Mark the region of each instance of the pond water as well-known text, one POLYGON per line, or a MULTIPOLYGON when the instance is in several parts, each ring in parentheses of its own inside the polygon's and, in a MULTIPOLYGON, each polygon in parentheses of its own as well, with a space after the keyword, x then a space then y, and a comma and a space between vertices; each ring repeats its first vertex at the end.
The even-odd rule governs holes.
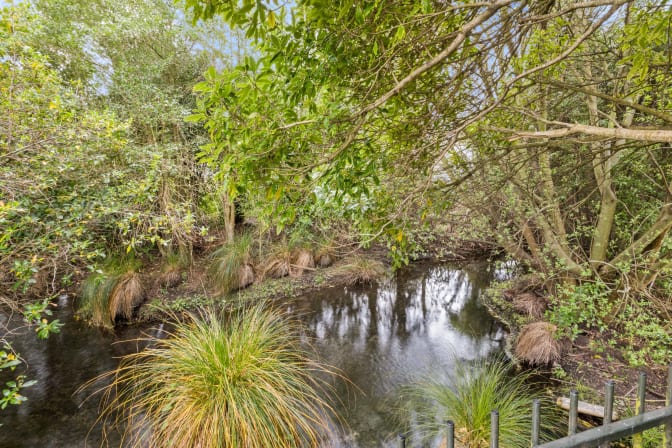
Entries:
MULTIPOLYGON (((438 265, 416 264, 399 272, 393 279, 369 286, 327 288, 293 300, 285 305, 292 311, 302 315, 321 361, 340 369, 353 385, 338 381, 334 385, 341 402, 336 405, 344 423, 327 446, 354 447, 398 446, 395 435, 409 426, 395 418, 394 408, 400 386, 425 375, 450 375, 456 363, 488 357, 501 351, 504 331, 488 314, 479 301, 479 294, 493 276, 486 265, 472 265, 460 268, 438 265)), ((73 319, 70 300, 62 298, 54 315, 66 324, 60 334, 53 335, 46 341, 38 341, 31 333, 17 339, 14 345, 29 364, 28 376, 39 383, 25 391, 28 401, 0 412, 0 447, 69 447, 100 446, 102 429, 96 425, 97 401, 75 391, 83 383, 115 367, 119 356, 140 349, 135 342, 124 342, 148 332, 161 332, 160 328, 123 328, 113 333, 100 332, 73 319)), ((107 435, 110 446, 121 446, 119 435, 113 432, 107 435)))

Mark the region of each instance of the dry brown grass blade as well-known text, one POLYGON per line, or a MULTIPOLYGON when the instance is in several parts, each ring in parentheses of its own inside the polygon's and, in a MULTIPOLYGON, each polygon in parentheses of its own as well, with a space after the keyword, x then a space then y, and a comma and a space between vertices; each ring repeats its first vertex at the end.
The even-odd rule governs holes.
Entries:
POLYGON ((274 258, 267 262, 265 264, 262 269, 262 277, 281 278, 289 275, 290 269, 290 263, 287 258, 281 257, 283 258, 274 258))
POLYGON ((292 261, 289 267, 289 272, 290 276, 295 277, 299 277, 303 274, 306 269, 315 269, 315 262, 314 257, 311 251, 307 249, 303 248, 299 249, 293 254, 292 261))
POLYGON ((238 273, 237 285, 237 289, 241 289, 245 288, 255 282, 255 273, 253 267, 249 264, 245 264, 239 268, 238 273))
POLYGON ((525 292, 515 296, 513 300, 513 306, 515 310, 519 312, 535 319, 540 319, 543 315, 547 306, 546 301, 541 297, 533 293, 525 292))
POLYGON ((144 291, 139 274, 132 272, 127 272, 121 276, 112 290, 109 299, 109 310, 111 318, 121 317, 125 319, 131 319, 134 308, 141 303, 144 297, 144 291))
POLYGON ((562 343, 557 337, 557 326, 546 322, 536 322, 527 325, 522 329, 517 341, 515 349, 515 353, 518 358, 532 365, 547 365, 559 361, 562 353, 562 343))

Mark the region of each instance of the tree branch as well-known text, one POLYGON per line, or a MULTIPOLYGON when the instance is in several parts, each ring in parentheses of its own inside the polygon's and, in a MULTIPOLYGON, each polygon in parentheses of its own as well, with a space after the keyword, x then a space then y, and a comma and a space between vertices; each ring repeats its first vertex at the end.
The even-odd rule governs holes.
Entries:
POLYGON ((672 130, 654 129, 607 128, 578 124, 574 124, 554 122, 554 124, 564 126, 562 128, 545 131, 531 132, 525 132, 510 130, 514 135, 508 140, 513 141, 523 138, 541 139, 566 137, 571 135, 582 134, 599 137, 613 139, 620 139, 651 142, 657 142, 672 143, 672 130))
POLYGON ((287 130, 297 126, 315 123, 318 120, 312 119, 308 119, 310 120, 305 120, 291 123, 281 126, 280 126, 275 130, 287 130))
POLYGON ((456 51, 474 29, 494 15, 501 8, 513 3, 513 0, 501 0, 491 4, 482 14, 477 16, 461 28, 454 39, 449 46, 444 49, 430 60, 415 69, 400 81, 391 89, 376 100, 359 111, 359 115, 363 116, 387 102, 391 98, 396 95, 410 83, 426 72, 438 65, 456 51))
POLYGON ((635 241, 628 247, 611 260, 608 264, 604 264, 600 269, 600 273, 604 275, 608 275, 617 271, 619 265, 629 262, 648 248, 650 244, 662 235, 670 231, 672 224, 672 203, 668 203, 662 207, 658 219, 635 241))
POLYGON ((561 16, 573 11, 580 9, 596 8, 597 7, 611 5, 622 4, 622 2, 611 0, 593 0, 574 4, 566 8, 561 10, 554 13, 550 13, 542 15, 533 16, 523 21, 530 22, 537 22, 546 21, 553 18, 561 16))
POLYGON ((596 91, 587 87, 581 87, 558 81, 549 81, 549 84, 558 87, 565 89, 569 89, 574 91, 599 98, 634 109, 638 111, 655 117, 667 122, 672 123, 672 116, 664 112, 626 100, 626 99, 616 97, 596 91))

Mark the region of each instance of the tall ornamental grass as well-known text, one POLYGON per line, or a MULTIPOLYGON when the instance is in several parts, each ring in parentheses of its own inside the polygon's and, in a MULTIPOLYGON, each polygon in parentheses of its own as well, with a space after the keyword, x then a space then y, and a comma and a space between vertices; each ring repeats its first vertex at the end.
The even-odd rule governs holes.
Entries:
POLYGON ((140 266, 136 260, 132 259, 112 260, 103 268, 91 274, 84 280, 80 289, 79 304, 79 314, 94 325, 109 328, 113 328, 118 317, 127 320, 131 319, 134 311, 142 302, 145 296, 145 292, 140 279, 140 275, 136 272, 140 266))
MULTIPOLYGON (((419 434, 422 438, 432 439, 445 434, 446 420, 453 420, 455 427, 455 437, 458 445, 473 448, 488 448, 489 444, 492 410, 499 410, 499 445, 504 448, 529 448, 531 437, 531 415, 533 399, 537 397, 530 383, 530 374, 524 373, 512 376, 508 366, 503 361, 499 360, 494 362, 480 361, 474 364, 457 364, 454 379, 448 383, 432 379, 426 379, 409 386, 405 391, 405 395, 416 414, 419 434)), ((542 405, 541 432, 541 440, 550 440, 559 435, 560 419, 553 406, 548 404, 542 405)))
POLYGON ((226 244, 215 251, 210 257, 211 261, 208 270, 208 277, 216 295, 221 296, 233 291, 247 287, 254 282, 255 277, 251 262, 252 237, 248 234, 244 234, 239 236, 232 242, 226 244))
POLYGON ((210 309, 176 324, 168 339, 150 339, 151 344, 142 352, 125 356, 116 370, 110 374, 114 380, 103 392, 103 420, 125 426, 125 446, 180 447, 218 448, 225 447, 316 447, 327 431, 331 408, 325 400, 325 383, 315 379, 317 373, 331 370, 311 360, 301 343, 297 325, 281 313, 257 306, 224 316, 210 309))

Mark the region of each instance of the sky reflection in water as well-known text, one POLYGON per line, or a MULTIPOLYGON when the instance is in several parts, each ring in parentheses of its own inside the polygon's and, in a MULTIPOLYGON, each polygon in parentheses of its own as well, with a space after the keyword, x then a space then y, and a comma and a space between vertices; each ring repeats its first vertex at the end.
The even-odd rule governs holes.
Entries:
MULTIPOLYGON (((487 356, 500 350, 503 331, 489 316, 478 300, 479 293, 492 276, 485 265, 466 266, 460 269, 434 265, 417 264, 402 271, 393 279, 376 286, 324 289, 290 302, 287 307, 303 316, 314 344, 323 362, 338 367, 360 390, 337 381, 336 392, 343 402, 338 407, 349 429, 341 431, 340 439, 330 441, 327 446, 368 448, 382 446, 398 446, 395 436, 398 429, 392 409, 400 386, 421 375, 450 375, 456 359, 471 360, 487 356)), ((134 342, 121 342, 141 336, 143 331, 158 331, 134 327, 119 329, 116 334, 101 332, 73 319, 70 300, 62 300, 54 315, 66 324, 61 333, 39 342, 30 332, 15 342, 15 347, 29 363, 28 375, 39 382, 25 391, 29 401, 0 412, 0 447, 98 447, 100 442, 100 427, 93 427, 99 410, 96 399, 84 401, 85 395, 74 392, 85 381, 116 367, 118 357, 138 349, 134 342)), ((118 434, 112 433, 109 446, 120 446, 118 434)))
POLYGON ((331 288, 301 298, 290 308, 303 314, 317 350, 325 363, 338 367, 363 393, 341 383, 336 384, 337 392, 343 402, 339 408, 349 427, 333 445, 348 447, 399 446, 395 439, 399 427, 393 410, 400 386, 424 375, 451 376, 456 360, 465 361, 479 359, 500 351, 504 331, 489 315, 477 298, 492 276, 484 265, 468 266, 460 270, 444 266, 416 265, 377 287, 331 288))

